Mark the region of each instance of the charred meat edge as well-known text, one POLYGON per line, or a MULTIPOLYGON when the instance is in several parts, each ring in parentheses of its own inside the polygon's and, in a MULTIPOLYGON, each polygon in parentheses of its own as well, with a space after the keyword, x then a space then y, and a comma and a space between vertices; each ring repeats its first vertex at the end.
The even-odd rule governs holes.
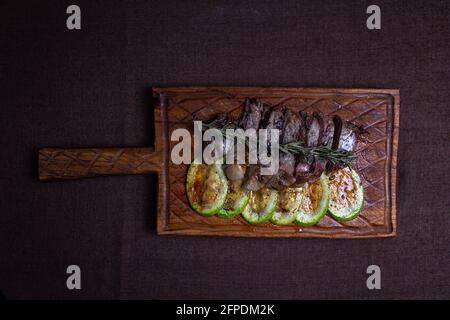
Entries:
MULTIPOLYGON (((240 117, 238 121, 238 126, 244 130, 252 128, 258 129, 262 120, 266 117, 271 108, 269 105, 265 104, 254 99, 246 99, 244 103, 244 107, 241 113, 240 117)), ((228 179, 235 181, 244 179, 246 175, 247 167, 245 164, 230 164, 225 167, 225 172, 228 179)))
MULTIPOLYGON (((287 143, 295 141, 302 141, 305 145, 310 147, 324 145, 333 149, 342 149, 353 152, 356 144, 359 127, 343 120, 337 114, 331 118, 325 117, 316 111, 311 114, 303 111, 298 115, 288 109, 280 108, 273 108, 268 105, 253 99, 247 99, 244 104, 244 108, 238 122, 238 126, 245 130, 251 128, 280 129, 281 143, 287 143)), ((276 175, 264 176, 260 175, 260 165, 243 165, 233 164, 226 167, 227 177, 231 180, 244 180, 244 188, 250 191, 256 191, 265 186, 280 189, 295 184, 302 183, 320 176, 327 166, 325 159, 304 159, 298 156, 280 153, 280 168, 276 175)))
MULTIPOLYGON (((260 165, 253 165, 251 170, 244 181, 243 188, 250 191, 256 191, 260 190, 264 186, 270 187, 274 182, 276 178, 275 175, 260 175, 260 165), (257 180, 260 183, 256 183, 257 180)), ((259 128, 268 129, 277 129, 281 130, 280 135, 282 135, 284 124, 284 108, 272 108, 271 112, 268 115, 261 124, 259 128)), ((268 135, 268 144, 270 143, 270 132, 268 135)), ((270 145, 268 145, 268 151, 270 149, 270 145)))

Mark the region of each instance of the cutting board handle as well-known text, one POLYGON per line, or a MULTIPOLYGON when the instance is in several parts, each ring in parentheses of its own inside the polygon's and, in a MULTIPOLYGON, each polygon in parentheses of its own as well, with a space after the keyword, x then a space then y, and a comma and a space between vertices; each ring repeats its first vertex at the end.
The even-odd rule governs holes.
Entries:
POLYGON ((160 152, 155 152, 153 148, 91 148, 73 149, 51 148, 44 148, 39 151, 39 181, 46 181, 68 180, 108 175, 119 175, 157 173, 160 171, 162 159, 160 152))

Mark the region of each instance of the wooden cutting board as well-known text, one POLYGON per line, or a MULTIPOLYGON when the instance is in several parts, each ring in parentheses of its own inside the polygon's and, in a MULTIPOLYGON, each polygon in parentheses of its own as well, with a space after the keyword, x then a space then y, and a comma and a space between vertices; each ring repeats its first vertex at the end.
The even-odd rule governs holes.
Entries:
POLYGON ((350 89, 229 87, 180 87, 178 88, 153 88, 155 119, 155 146, 151 148, 102 148, 68 149, 44 148, 39 151, 39 180, 46 181, 74 179, 106 175, 138 174, 157 173, 159 186, 157 228, 158 234, 270 237, 324 238, 367 238, 396 236, 396 184, 399 117, 399 89, 350 89), (170 142, 170 134, 176 128, 186 128, 191 131, 193 118, 206 121, 217 114, 226 112, 237 119, 244 101, 248 97, 256 98, 274 106, 285 106, 297 111, 303 110, 308 112, 319 111, 326 115, 336 114, 365 128, 368 132, 366 140, 358 142, 356 151, 358 155, 355 165, 362 178, 365 192, 365 201, 363 210, 357 218, 348 222, 339 222, 326 215, 318 225, 312 227, 286 226, 276 226, 270 223, 259 225, 249 225, 240 217, 229 220, 216 217, 204 217, 195 213, 189 206, 185 191, 185 178, 188 165, 174 165, 170 159, 170 150, 177 142, 170 142))

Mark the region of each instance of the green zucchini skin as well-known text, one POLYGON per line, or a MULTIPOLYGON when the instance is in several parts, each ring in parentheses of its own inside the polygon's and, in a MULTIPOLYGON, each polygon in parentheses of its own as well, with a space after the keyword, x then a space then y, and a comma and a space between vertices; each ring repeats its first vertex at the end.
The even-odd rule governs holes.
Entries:
MULTIPOLYGON (((250 224, 261 224, 266 222, 270 220, 277 205, 278 197, 278 193, 276 190, 270 189, 270 194, 267 206, 259 213, 254 212, 251 207, 251 194, 249 202, 244 209, 242 213, 243 218, 250 224)), ((259 192, 261 191, 256 191, 259 192)))
MULTIPOLYGON (((247 192, 240 190, 239 190, 241 193, 240 197, 236 200, 234 208, 232 210, 228 210, 223 207, 218 211, 217 216, 221 217, 222 218, 229 219, 234 217, 242 213, 248 203, 249 199, 249 196, 247 192)), ((231 187, 229 185, 228 190, 227 198, 229 196, 231 191, 230 192, 231 187)))
POLYGON ((211 216, 217 213, 223 206, 225 202, 228 190, 228 183, 221 164, 216 163, 209 166, 214 166, 214 169, 217 174, 219 179, 219 183, 223 184, 223 192, 219 196, 213 205, 208 208, 203 207, 199 204, 195 202, 193 195, 191 191, 193 187, 193 183, 195 182, 195 178, 196 170, 198 170, 201 165, 197 162, 194 161, 190 166, 188 170, 186 181, 186 191, 188 198, 189 203, 192 208, 199 214, 205 216, 211 216))
POLYGON ((360 213, 364 203, 364 189, 361 183, 361 179, 359 175, 352 168, 352 174, 358 186, 357 195, 357 203, 354 210, 350 213, 344 215, 344 214, 338 211, 331 208, 331 202, 332 200, 330 198, 330 203, 328 209, 328 211, 331 217, 338 221, 343 221, 343 222, 352 220, 356 218, 360 213))
MULTIPOLYGON (((320 204, 318 208, 315 213, 311 216, 306 216, 302 209, 299 210, 296 217, 296 223, 301 226, 311 226, 315 225, 326 215, 328 208, 330 197, 329 181, 324 171, 320 177, 320 182, 322 186, 323 194, 320 204)), ((302 199, 305 199, 306 195, 305 197, 302 199)))
POLYGON ((273 224, 278 225, 286 225, 290 224, 296 220, 297 212, 284 212, 279 215, 281 216, 278 216, 276 211, 275 211, 272 216, 271 221, 273 224))
MULTIPOLYGON (((248 223, 253 225, 260 224, 270 221, 277 225, 287 225, 294 222, 299 225, 304 227, 316 225, 327 213, 334 219, 338 221, 349 221, 355 219, 361 211, 364 203, 364 191, 359 175, 353 170, 354 174, 354 178, 358 185, 357 196, 357 203, 354 209, 349 213, 345 213, 331 207, 331 196, 330 183, 326 174, 322 173, 320 180, 323 192, 323 195, 319 206, 314 214, 304 213, 301 208, 287 212, 280 212, 278 202, 280 198, 279 192, 273 189, 269 190, 269 198, 266 206, 258 213, 253 211, 250 203, 251 193, 244 192, 243 195, 238 197, 232 209, 226 209, 223 207, 229 195, 230 189, 229 182, 224 172, 220 161, 208 167, 214 166, 214 172, 217 176, 218 182, 222 191, 214 202, 206 207, 196 202, 192 192, 194 183, 196 178, 196 171, 200 165, 198 162, 193 162, 189 167, 186 179, 186 191, 190 206, 199 214, 205 216, 212 216, 216 214, 219 217, 229 219, 241 214, 248 223)), ((204 180, 209 176, 206 174, 204 180)))
POLYGON ((295 196, 299 197, 295 201, 299 203, 296 206, 296 208, 290 211, 280 211, 280 205, 282 194, 285 190, 284 191, 280 191, 278 195, 278 204, 271 218, 271 222, 276 225, 286 225, 290 224, 296 220, 297 213, 303 197, 303 190, 301 191, 294 191, 302 194, 298 195, 295 196))
POLYGON ((242 205, 241 205, 234 210, 227 210, 223 208, 222 208, 217 212, 217 216, 221 218, 228 219, 234 218, 235 217, 242 213, 242 212, 245 208, 248 202, 248 198, 247 200, 242 202, 242 205))

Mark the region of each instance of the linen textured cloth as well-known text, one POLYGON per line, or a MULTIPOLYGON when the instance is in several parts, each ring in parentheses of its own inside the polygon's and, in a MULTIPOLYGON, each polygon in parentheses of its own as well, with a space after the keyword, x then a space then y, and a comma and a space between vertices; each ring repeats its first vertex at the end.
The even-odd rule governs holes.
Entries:
POLYGON ((76 1, 81 10, 81 30, 68 30, 66 9, 73 1, 3 1, 0 5, 0 162, 0 289, 4 297, 10 299, 117 299, 295 299, 450 298, 450 199, 449 194, 450 124, 450 1, 442 1, 206 1, 76 1), (156 176, 109 177, 59 183, 38 183, 37 178, 37 151, 43 147, 99 147, 151 145, 153 141, 150 87, 176 85, 290 86, 360 88, 399 88, 401 97, 400 138, 398 161, 398 237, 386 239, 354 240, 278 239, 156 236, 156 176), (79 264, 82 272, 82 290, 66 290, 66 267, 79 264), (380 265, 382 290, 369 291, 366 286, 366 267, 372 264, 380 265), (381 30, 368 31, 366 9, 371 3, 381 7, 381 30))

